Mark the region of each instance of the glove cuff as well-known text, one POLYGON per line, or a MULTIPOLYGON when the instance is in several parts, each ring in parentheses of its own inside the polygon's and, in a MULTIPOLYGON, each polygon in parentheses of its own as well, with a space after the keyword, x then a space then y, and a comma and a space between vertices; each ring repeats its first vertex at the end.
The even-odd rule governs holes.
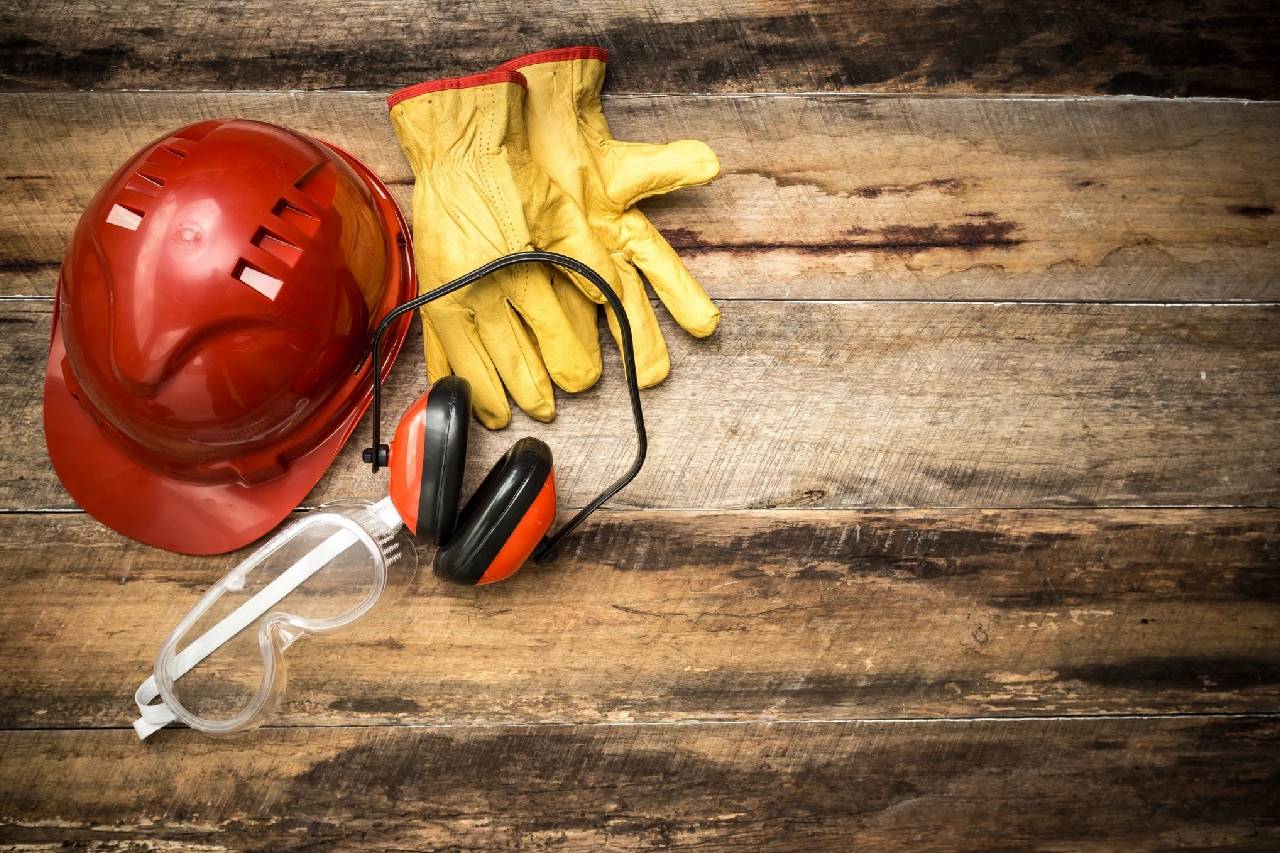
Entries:
POLYGON ((504 151, 527 151, 524 111, 527 83, 518 71, 502 70, 467 76, 427 81, 399 90, 388 97, 390 119, 412 168, 417 175, 436 168, 466 168, 459 165, 480 157, 504 151))
POLYGON ((607 62, 608 51, 603 48, 592 46, 574 46, 563 48, 553 49, 535 52, 516 57, 496 67, 495 71, 516 71, 527 66, 544 63, 594 59, 603 62, 607 62))
POLYGON ((578 121, 583 122, 601 137, 609 137, 608 125, 603 113, 600 96, 604 81, 608 52, 602 48, 591 46, 575 46, 537 52, 514 58, 497 67, 498 71, 514 71, 525 74, 532 104, 565 104, 576 113, 578 121))
POLYGON ((428 93, 449 90, 458 90, 500 83, 511 83, 527 88, 525 78, 515 69, 499 68, 491 71, 465 76, 425 81, 414 84, 391 93, 387 98, 387 105, 389 109, 406 100, 428 93))

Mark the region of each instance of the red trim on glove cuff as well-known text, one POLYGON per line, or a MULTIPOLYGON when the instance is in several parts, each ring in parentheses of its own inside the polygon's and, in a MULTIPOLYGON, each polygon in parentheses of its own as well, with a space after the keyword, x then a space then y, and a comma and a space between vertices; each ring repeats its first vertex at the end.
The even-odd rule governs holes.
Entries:
POLYGON ((594 59, 603 62, 607 62, 608 53, 606 49, 592 46, 578 46, 547 50, 528 54, 514 58, 497 66, 497 70, 516 70, 530 65, 546 63, 588 59, 594 59))
POLYGON ((387 97, 388 110, 404 100, 428 93, 445 90, 455 90, 499 83, 512 83, 527 88, 526 80, 519 72, 513 69, 501 68, 473 75, 420 82, 394 92, 387 97))

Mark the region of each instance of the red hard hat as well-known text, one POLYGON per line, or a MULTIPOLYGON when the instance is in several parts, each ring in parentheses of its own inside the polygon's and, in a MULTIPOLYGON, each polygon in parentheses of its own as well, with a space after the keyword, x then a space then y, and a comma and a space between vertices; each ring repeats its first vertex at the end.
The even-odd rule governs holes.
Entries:
MULTIPOLYGON (((79 222, 61 269, 45 385, 44 422, 50 458, 68 492, 88 513, 119 532, 150 545, 189 554, 223 553, 250 543, 280 522, 311 490, 350 434, 371 400, 371 378, 365 350, 373 328, 393 306, 416 295, 408 228, 384 185, 358 160, 333 146, 274 125, 244 120, 212 120, 184 128, 147 146, 116 172, 96 194, 79 222)), ((381 372, 388 372, 408 329, 408 316, 388 336, 381 372)))

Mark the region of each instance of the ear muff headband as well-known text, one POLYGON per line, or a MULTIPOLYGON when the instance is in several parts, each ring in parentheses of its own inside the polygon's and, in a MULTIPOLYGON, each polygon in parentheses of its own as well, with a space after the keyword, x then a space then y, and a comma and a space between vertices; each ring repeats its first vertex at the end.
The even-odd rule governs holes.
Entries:
POLYGON ((494 465, 459 514, 455 534, 436 553, 434 568, 436 574, 446 579, 470 585, 477 583, 526 517, 552 473, 552 453, 545 443, 535 438, 525 437, 516 442, 494 465))
POLYGON ((417 534, 438 545, 450 540, 456 526, 467 451, 471 404, 470 386, 466 380, 455 376, 447 376, 436 382, 431 389, 425 412, 423 467, 420 485, 417 534))
MULTIPOLYGON (((546 537, 532 554, 535 561, 552 557, 560 542, 586 518, 635 478, 641 469, 647 452, 647 441, 635 362, 634 342, 628 315, 618 295, 602 277, 588 266, 570 257, 552 252, 530 251, 510 254, 496 259, 448 283, 398 306, 386 314, 373 334, 370 347, 370 358, 377 363, 380 340, 387 329, 403 314, 456 291, 500 269, 523 263, 545 263, 577 274, 594 285, 614 312, 621 338, 623 360, 637 440, 636 455, 628 471, 604 490, 554 533, 546 537)), ((372 423, 373 443, 362 452, 362 458, 375 472, 388 463, 389 447, 380 441, 381 379, 377 371, 373 371, 372 423)))

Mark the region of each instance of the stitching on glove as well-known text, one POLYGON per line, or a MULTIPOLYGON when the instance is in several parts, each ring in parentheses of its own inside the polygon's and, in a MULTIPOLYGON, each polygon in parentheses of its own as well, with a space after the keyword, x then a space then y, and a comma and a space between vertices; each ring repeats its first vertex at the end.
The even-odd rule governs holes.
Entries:
MULTIPOLYGON (((514 242, 513 235, 513 224, 506 211, 499 185, 493 173, 493 159, 489 157, 476 157, 475 162, 478 172, 485 182, 491 202, 495 205, 499 223, 506 244, 505 249, 510 250, 514 242)), ((495 105, 495 101, 484 101, 481 110, 481 119, 488 127, 488 115, 495 105)), ((505 144, 496 144, 493 156, 501 156, 498 152, 506 148, 505 144)), ((509 167, 509 152, 507 153, 509 167)))

